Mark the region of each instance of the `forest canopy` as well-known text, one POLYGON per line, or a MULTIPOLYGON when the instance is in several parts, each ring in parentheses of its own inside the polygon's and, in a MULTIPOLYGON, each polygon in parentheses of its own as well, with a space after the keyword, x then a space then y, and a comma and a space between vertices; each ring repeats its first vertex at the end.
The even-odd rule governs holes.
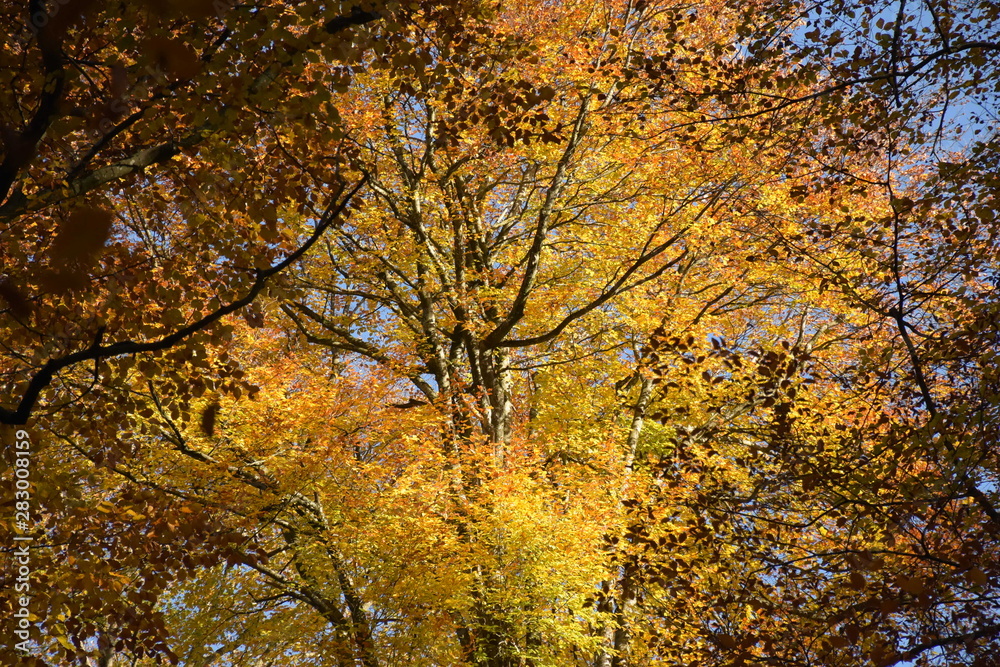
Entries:
POLYGON ((0 662, 12 665, 299 667, 993 666, 1000 651, 1000 231, 996 214, 1000 180, 1000 5, 990 0, 702 0, 418 0, 410 2, 28 0, 0 7, 0 402, 4 639, 0 662))

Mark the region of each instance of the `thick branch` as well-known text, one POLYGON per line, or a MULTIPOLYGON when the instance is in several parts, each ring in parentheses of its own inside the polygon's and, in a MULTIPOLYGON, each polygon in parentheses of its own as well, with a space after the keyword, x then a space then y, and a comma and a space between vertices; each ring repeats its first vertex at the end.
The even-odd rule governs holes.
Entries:
MULTIPOLYGON (((21 170, 35 157, 39 143, 52 123, 58 116, 66 79, 61 41, 63 31, 55 32, 56 22, 49 22, 39 35, 38 41, 42 56, 44 82, 38 105, 31 119, 23 131, 6 145, 4 159, 0 166, 0 203, 6 199, 21 170)), ((45 11, 40 0, 32 0, 28 5, 29 18, 45 11)))
POLYGON ((538 214, 537 223, 531 246, 526 256, 526 268, 518 291, 507 317, 482 341, 483 349, 498 347, 501 342, 523 316, 527 301, 534 287, 540 263, 542 248, 548 232, 550 219, 556 200, 562 191, 571 160, 583 137, 588 113, 589 98, 584 98, 572 134, 564 152, 558 163, 543 204, 538 214))

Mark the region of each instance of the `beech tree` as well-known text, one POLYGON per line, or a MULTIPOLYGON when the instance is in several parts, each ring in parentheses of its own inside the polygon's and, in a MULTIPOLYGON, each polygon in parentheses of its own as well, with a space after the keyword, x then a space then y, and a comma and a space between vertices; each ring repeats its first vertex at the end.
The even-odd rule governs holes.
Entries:
MULTIPOLYGON (((89 500, 100 483, 49 447, 69 437, 98 461, 115 461, 136 446, 123 431, 132 418, 130 367, 138 361, 147 377, 161 377, 165 367, 177 378, 210 375, 209 384, 220 381, 217 362, 204 356, 205 341, 226 338, 225 316, 250 303, 332 223, 358 184, 344 182, 337 190, 318 194, 321 212, 311 229, 300 232, 279 225, 269 206, 280 197, 267 195, 265 208, 244 194, 257 165, 275 175, 281 167, 255 158, 283 85, 300 79, 304 52, 327 48, 346 58, 365 47, 366 33, 349 31, 381 17, 391 30, 390 12, 340 6, 308 7, 301 16, 278 4, 250 5, 155 3, 133 7, 129 20, 107 3, 27 3, 3 7, 3 157, 0 167, 2 247, 3 394, 0 417, 5 425, 29 425, 35 462, 32 495, 38 537, 50 546, 34 557, 33 618, 70 653, 83 650, 67 640, 115 632, 118 648, 164 651, 164 629, 153 609, 157 596, 178 573, 225 558, 233 536, 193 508, 171 504, 161 493, 137 487, 107 486, 96 514, 89 500), (245 44, 283 44, 246 58, 245 44), (179 510, 205 532, 179 527, 179 510), (251 169, 239 177, 231 167, 240 162, 251 169), (134 578, 143 584, 121 595, 126 583, 134 578), (74 582, 88 582, 73 596, 74 582), (208 185, 212 199, 197 194, 208 185), (197 544, 211 545, 203 556, 197 544)), ((33 660, 5 646, 10 661, 33 660)), ((14 443, 14 428, 4 430, 4 443, 14 443)), ((295 187, 294 182, 271 180, 272 187, 295 187)), ((5 523, 5 543, 11 544, 11 523, 5 523)))
POLYGON ((985 664, 998 650, 997 567, 995 131, 996 8, 988 4, 824 3, 521 2, 496 3, 142 5, 132 28, 101 2, 5 9, 8 104, 2 177, 4 374, 3 423, 27 427, 34 443, 34 654, 4 653, 25 664, 181 664, 424 665, 985 664))

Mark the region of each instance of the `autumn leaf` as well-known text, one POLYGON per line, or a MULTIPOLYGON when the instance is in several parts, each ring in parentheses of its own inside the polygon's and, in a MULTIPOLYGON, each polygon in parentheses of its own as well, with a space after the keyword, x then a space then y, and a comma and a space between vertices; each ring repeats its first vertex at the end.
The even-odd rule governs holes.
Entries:
POLYGON ((74 210, 60 226, 50 249, 50 255, 54 263, 80 261, 88 263, 93 261, 96 254, 103 248, 110 234, 112 225, 112 214, 103 208, 83 207, 74 210))

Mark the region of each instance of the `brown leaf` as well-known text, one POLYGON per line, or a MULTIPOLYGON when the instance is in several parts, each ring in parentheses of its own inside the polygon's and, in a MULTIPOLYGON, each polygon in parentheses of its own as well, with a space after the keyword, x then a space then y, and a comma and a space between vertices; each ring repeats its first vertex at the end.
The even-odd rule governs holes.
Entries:
POLYGON ((900 602, 896 599, 886 599, 881 602, 879 607, 882 613, 888 614, 891 613, 895 613, 900 607, 900 602))
POLYGON ((201 416, 200 425, 202 431, 205 435, 210 437, 214 435, 216 420, 218 412, 220 407, 218 403, 212 403, 204 410, 201 416))
POLYGON ((263 313, 258 309, 254 307, 247 307, 242 310, 242 315, 250 328, 259 328, 263 327, 265 322, 263 313))
POLYGON ((110 93, 117 100, 126 94, 128 87, 128 80, 125 68, 120 64, 115 64, 111 70, 110 93))
POLYGON ((975 567, 965 573, 966 578, 972 583, 982 586, 987 585, 989 578, 979 567, 975 567))
POLYGON ((75 210, 61 225, 50 250, 51 259, 58 262, 83 261, 90 261, 103 247, 109 236, 112 224, 112 216, 109 211, 94 207, 82 207, 75 210))
POLYGON ((179 40, 160 37, 154 37, 148 41, 146 46, 157 65, 168 75, 176 80, 186 80, 195 76, 199 71, 201 63, 197 55, 190 46, 179 40))
POLYGON ((31 315, 32 309, 31 303, 12 283, 9 279, 4 278, 0 280, 0 298, 5 302, 12 313, 19 318, 25 318, 31 315))
POLYGON ((915 577, 911 577, 899 576, 896 582, 899 587, 903 590, 914 595, 919 595, 923 593, 925 589, 923 579, 917 576, 915 577))

